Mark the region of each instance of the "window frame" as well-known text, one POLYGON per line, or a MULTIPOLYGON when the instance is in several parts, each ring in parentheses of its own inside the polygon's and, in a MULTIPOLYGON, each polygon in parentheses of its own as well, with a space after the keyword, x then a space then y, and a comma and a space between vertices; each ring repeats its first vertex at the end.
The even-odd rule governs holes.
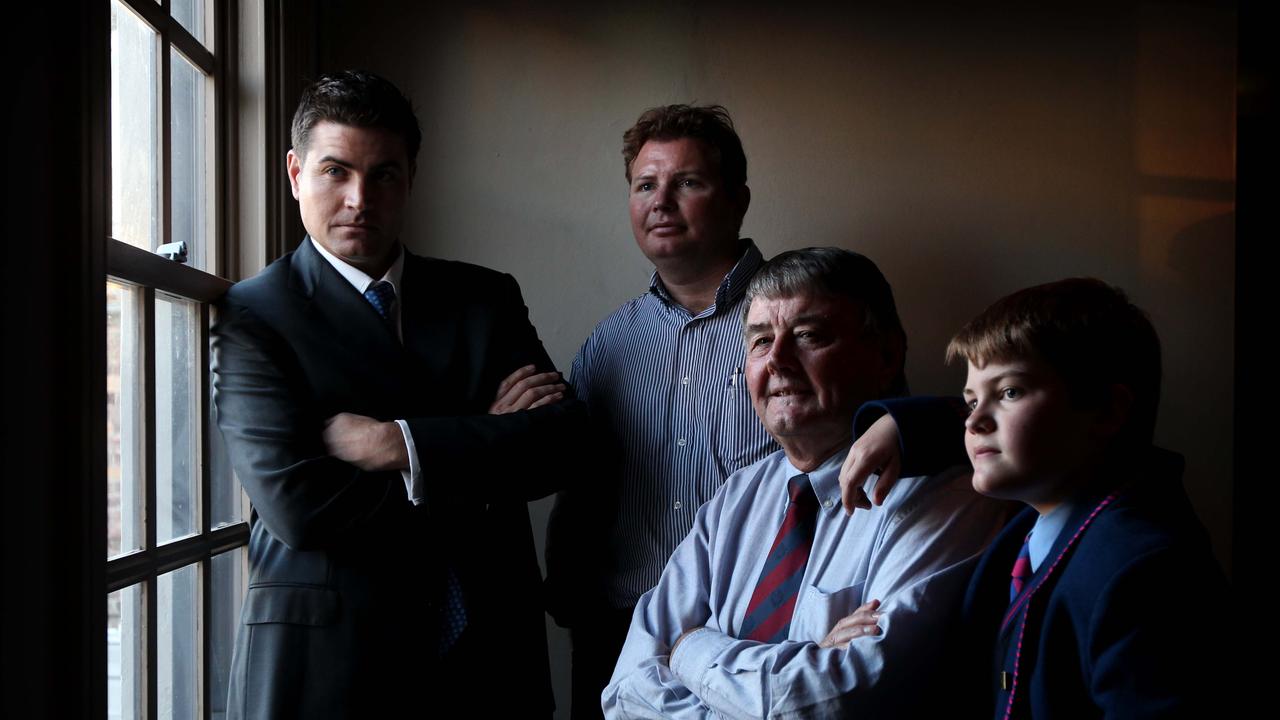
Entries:
MULTIPOLYGON (((192 565, 197 568, 196 649, 195 687, 200 716, 210 718, 217 703, 212 696, 213 643, 208 640, 214 626, 214 556, 248 546, 248 501, 240 490, 241 520, 213 528, 214 425, 211 412, 209 331, 214 304, 230 286, 232 274, 261 267, 246 250, 259 235, 239 221, 238 215, 254 199, 237 197, 232 176, 243 172, 235 158, 240 127, 238 29, 245 19, 241 7, 261 20, 265 4, 251 0, 220 2, 207 0, 206 28, 212 35, 211 51, 170 15, 171 0, 118 0, 157 32, 159 76, 158 80, 160 244, 174 242, 173 225, 172 50, 176 50, 212 83, 213 110, 207 117, 213 128, 204 130, 214 147, 205 151, 212 161, 204 190, 213 198, 197 199, 211 207, 211 231, 204 241, 205 272, 110 237, 112 225, 111 83, 103 83, 101 114, 106 126, 98 136, 102 169, 96 180, 103 186, 102 240, 106 241, 102 293, 108 280, 136 286, 140 297, 139 353, 143 415, 143 473, 133 481, 143 483, 143 547, 107 559, 105 436, 95 442, 102 455, 95 463, 96 527, 89 556, 104 569, 95 599, 97 623, 93 636, 99 646, 91 664, 100 717, 106 709, 106 601, 110 594, 138 584, 144 589, 141 628, 146 657, 138 666, 146 696, 132 709, 143 717, 159 716, 158 592, 161 575, 192 565), (158 292, 196 303, 198 334, 194 361, 198 363, 199 386, 193 394, 199 423, 198 516, 193 534, 160 544, 157 540, 156 322, 155 301, 158 292)), ((97 0, 103 22, 99 25, 107 78, 113 59, 109 38, 111 0, 97 0)), ((106 342, 103 337, 92 365, 105 379, 106 342)), ((240 587, 247 581, 246 554, 239 551, 240 587)), ((97 416, 105 411, 105 380, 99 386, 97 416)), ((268 212, 265 207, 253 215, 261 224, 268 212)), ((105 312, 99 314, 100 332, 105 333, 105 312)))

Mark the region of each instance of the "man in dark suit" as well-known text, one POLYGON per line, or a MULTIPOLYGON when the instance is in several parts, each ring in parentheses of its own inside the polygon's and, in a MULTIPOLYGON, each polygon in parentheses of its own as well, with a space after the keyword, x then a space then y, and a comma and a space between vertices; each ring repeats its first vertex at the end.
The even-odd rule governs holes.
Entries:
POLYGON ((219 307, 214 335, 216 413, 233 465, 254 505, 249 553, 251 575, 232 663, 229 717, 377 717, 406 707, 452 715, 465 708, 521 716, 549 715, 552 708, 538 570, 525 502, 552 492, 556 475, 537 466, 581 433, 585 412, 565 391, 531 325, 514 279, 477 266, 413 256, 403 249, 399 234, 421 135, 408 100, 389 82, 366 72, 345 72, 323 78, 305 91, 295 117, 287 170, 309 239, 255 277, 233 287, 219 307))

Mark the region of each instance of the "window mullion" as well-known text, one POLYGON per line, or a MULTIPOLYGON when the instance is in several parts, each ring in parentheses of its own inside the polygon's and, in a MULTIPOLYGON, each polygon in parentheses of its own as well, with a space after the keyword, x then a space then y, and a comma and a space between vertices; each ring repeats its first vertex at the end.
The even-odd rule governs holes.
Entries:
POLYGON ((146 668, 143 682, 146 689, 146 707, 145 720, 158 719, 158 628, 158 578, 153 572, 145 582, 144 601, 146 621, 143 630, 146 641, 146 668))
MULTIPOLYGON (((157 527, 156 489, 157 485, 156 440, 156 421, 155 290, 150 287, 142 287, 142 327, 137 336, 141 339, 143 358, 143 396, 144 418, 143 425, 144 447, 143 455, 144 477, 144 551, 153 552, 156 547, 157 527)), ((146 720, 158 718, 158 638, 158 586, 156 573, 152 570, 146 579, 144 592, 146 652, 146 669, 144 679, 146 691, 146 720)))
MULTIPOLYGON (((199 341, 198 345, 200 389, 198 396, 199 409, 196 414, 200 427, 200 446, 199 485, 200 511, 199 528, 201 536, 206 536, 211 530, 212 521, 211 458, 212 447, 210 433, 218 431, 213 427, 210 403, 209 341, 210 306, 202 302, 199 306, 199 341)), ((200 609, 197 633, 200 655, 197 670, 197 680, 203 719, 210 720, 212 711, 210 671, 213 661, 209 632, 214 627, 212 615, 213 598, 212 591, 212 556, 208 555, 200 565, 200 609)))
POLYGON ((171 71, 170 27, 172 23, 167 18, 159 30, 161 46, 161 88, 160 95, 162 165, 160 186, 162 215, 162 233, 161 244, 173 243, 172 226, 172 127, 171 90, 172 84, 171 71))
POLYGON ((213 563, 211 555, 200 564, 200 621, 197 634, 198 642, 201 649, 197 672, 197 679, 202 710, 201 715, 206 720, 212 720, 212 694, 211 669, 213 665, 212 644, 209 634, 214 627, 212 614, 213 602, 213 563))

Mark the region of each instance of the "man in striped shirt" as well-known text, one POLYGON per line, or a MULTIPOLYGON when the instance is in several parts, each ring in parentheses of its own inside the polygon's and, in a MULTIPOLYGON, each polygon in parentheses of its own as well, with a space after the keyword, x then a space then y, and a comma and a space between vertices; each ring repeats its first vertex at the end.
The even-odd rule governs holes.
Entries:
POLYGON ((656 583, 672 551, 691 529, 697 509, 714 495, 728 475, 778 449, 753 412, 743 375, 742 311, 745 288, 763 261, 753 242, 738 236, 750 200, 744 151, 726 110, 718 106, 671 105, 647 110, 624 135, 623 157, 630 190, 630 218, 637 245, 656 268, 648 290, 600 322, 573 362, 571 382, 580 399, 588 403, 600 435, 587 444, 593 454, 581 462, 591 475, 558 496, 549 527, 547 550, 549 609, 559 624, 570 628, 573 647, 573 718, 600 717, 599 698, 618 657, 636 600, 656 583))

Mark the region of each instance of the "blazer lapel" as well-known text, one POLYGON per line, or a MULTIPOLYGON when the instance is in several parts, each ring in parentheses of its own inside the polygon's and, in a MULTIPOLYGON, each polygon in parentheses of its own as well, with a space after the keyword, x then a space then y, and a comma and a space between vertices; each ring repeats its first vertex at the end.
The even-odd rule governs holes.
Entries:
POLYGON ((458 306, 470 300, 448 290, 446 278, 442 277, 436 261, 416 256, 407 251, 402 279, 401 328, 404 343, 403 348, 412 367, 412 383, 429 397, 435 398, 441 413, 462 413, 471 411, 466 405, 473 369, 460 364, 460 324, 458 306))
POLYGON ((318 325, 328 328, 330 340, 340 345, 353 357, 360 358, 361 365, 386 371, 400 372, 405 364, 402 350, 393 328, 386 323, 368 301, 317 252, 308 237, 296 250, 292 262, 291 288, 310 299, 309 312, 318 325))

